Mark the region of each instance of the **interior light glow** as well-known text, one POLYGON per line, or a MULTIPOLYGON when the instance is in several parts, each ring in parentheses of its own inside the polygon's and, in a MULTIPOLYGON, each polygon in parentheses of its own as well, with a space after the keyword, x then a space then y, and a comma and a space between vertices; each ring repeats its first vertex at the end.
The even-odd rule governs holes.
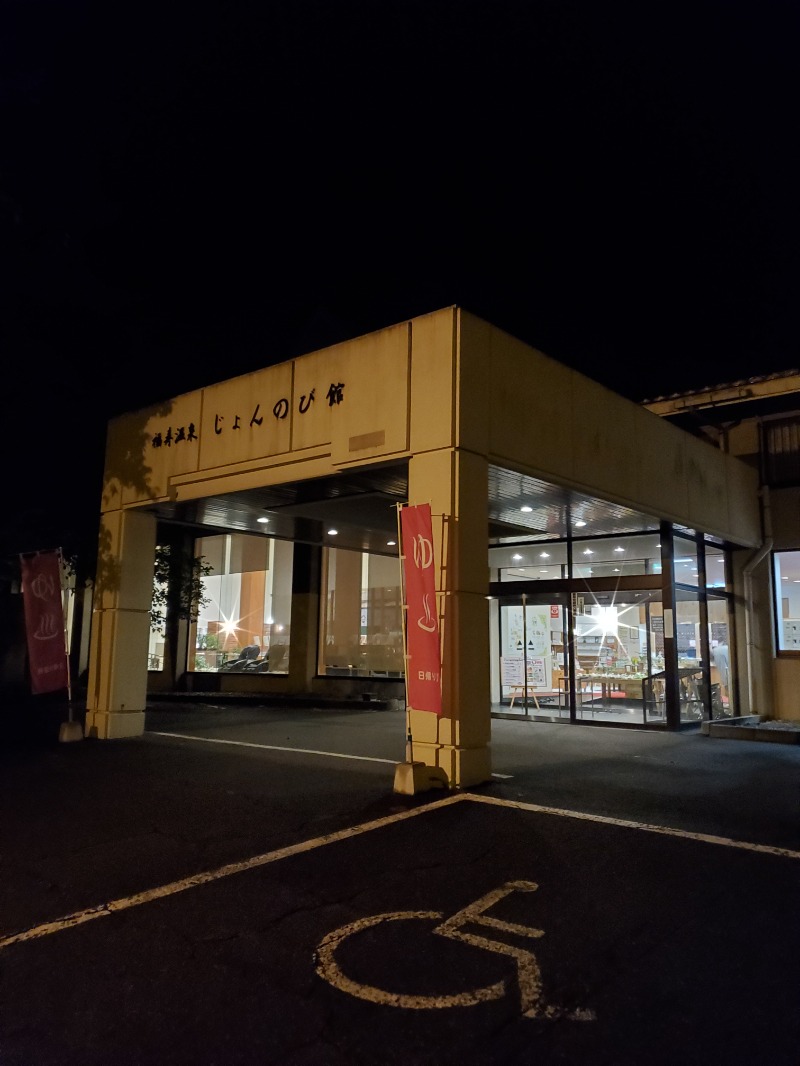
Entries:
POLYGON ((396 541, 394 540, 391 540, 387 541, 387 546, 396 546, 396 541))
POLYGON ((578 527, 583 527, 587 525, 586 521, 580 519, 575 522, 575 526, 578 527))
POLYGON ((540 558, 550 558, 550 554, 544 551, 540 553, 540 558))
POLYGON ((338 535, 338 530, 334 528, 331 528, 327 530, 327 534, 331 536, 335 536, 338 535))
POLYGON ((593 554, 593 550, 588 548, 584 550, 583 554, 585 555, 589 555, 593 554))
POLYGON ((269 518, 261 516, 257 520, 258 523, 265 524, 269 522, 269 518))
POLYGON ((522 559, 522 556, 519 554, 514 554, 512 557, 514 561, 518 561, 522 559))
POLYGON ((616 634, 618 625, 618 611, 616 606, 598 606, 596 614, 597 620, 602 630, 603 636, 616 634))
POLYGON ((523 512, 528 513, 532 512, 533 508, 531 506, 527 505, 522 505, 519 509, 523 512))
POLYGON ((625 547, 618 546, 614 548, 614 551, 618 553, 623 552, 625 551, 625 547))

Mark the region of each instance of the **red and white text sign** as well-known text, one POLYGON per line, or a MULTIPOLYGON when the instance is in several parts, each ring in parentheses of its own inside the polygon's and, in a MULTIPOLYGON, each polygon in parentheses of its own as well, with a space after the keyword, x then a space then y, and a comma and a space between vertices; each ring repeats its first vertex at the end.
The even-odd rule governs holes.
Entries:
POLYGON ((41 694, 68 688, 68 669, 66 650, 61 578, 61 558, 58 549, 21 557, 22 587, 32 694, 41 694))
POLYGON ((403 570, 407 601, 406 638, 407 645, 406 682, 408 704, 410 708, 442 714, 441 686, 440 634, 436 590, 431 511, 429 503, 415 506, 410 505, 401 509, 400 518, 403 552, 403 570))

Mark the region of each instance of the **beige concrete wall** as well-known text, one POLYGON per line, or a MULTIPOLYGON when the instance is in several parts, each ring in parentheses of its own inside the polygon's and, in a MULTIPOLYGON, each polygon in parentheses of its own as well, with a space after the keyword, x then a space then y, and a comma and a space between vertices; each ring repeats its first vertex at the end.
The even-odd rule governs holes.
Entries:
POLYGON ((445 309, 252 374, 241 376, 111 422, 103 509, 160 500, 187 500, 209 494, 208 478, 214 478, 214 492, 232 491, 321 475, 348 466, 457 445, 511 469, 541 477, 747 545, 757 545, 760 535, 756 474, 733 457, 677 429, 659 417, 483 321, 456 308, 445 309), (338 384, 340 402, 329 402, 329 390, 338 384))
POLYGON ((779 720, 800 723, 800 656, 796 657, 777 658, 773 664, 773 701, 769 717, 779 720))
POLYGON ((463 414, 459 424, 459 444, 482 448, 487 437, 489 461, 549 480, 752 547, 761 542, 756 473, 732 457, 674 427, 656 415, 499 330, 460 311, 460 358, 463 414))
POLYGON ((87 698, 86 735, 106 739, 139 735, 143 731, 146 702, 147 658, 153 578, 156 521, 150 514, 134 511, 116 512, 103 517, 101 537, 105 550, 99 569, 93 613, 87 698))
POLYGON ((326 474, 346 466, 408 454, 412 379, 417 382, 418 436, 439 432, 442 412, 446 426, 452 417, 453 392, 451 383, 453 311, 416 320, 419 336, 415 379, 411 367, 412 324, 403 323, 348 342, 206 388, 113 420, 109 427, 103 510, 155 501, 197 498, 209 494, 209 478, 214 478, 213 492, 232 491, 326 474), (444 359, 437 353, 444 336, 444 359))

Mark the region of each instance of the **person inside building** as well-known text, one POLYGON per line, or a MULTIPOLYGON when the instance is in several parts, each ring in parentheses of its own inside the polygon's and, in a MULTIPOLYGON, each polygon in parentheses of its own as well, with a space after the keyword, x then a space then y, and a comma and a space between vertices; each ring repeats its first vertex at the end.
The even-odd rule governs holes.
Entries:
POLYGON ((712 661, 719 673, 720 694, 724 703, 727 703, 729 699, 729 651, 727 643, 722 642, 712 648, 712 661))

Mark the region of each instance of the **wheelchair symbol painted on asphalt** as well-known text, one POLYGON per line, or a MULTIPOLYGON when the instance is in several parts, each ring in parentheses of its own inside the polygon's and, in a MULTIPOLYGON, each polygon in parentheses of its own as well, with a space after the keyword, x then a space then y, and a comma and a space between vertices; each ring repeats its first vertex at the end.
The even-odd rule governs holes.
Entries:
POLYGON ((504 980, 452 995, 415 995, 396 993, 354 980, 346 975, 337 961, 336 954, 343 942, 351 937, 383 923, 403 921, 439 921, 432 934, 463 942, 476 948, 507 956, 515 961, 521 1012, 525 1018, 567 1018, 578 1021, 595 1021, 595 1012, 581 1009, 569 1012, 543 1002, 540 968, 534 953, 464 929, 468 925, 533 939, 543 937, 544 930, 498 919, 486 913, 502 899, 514 892, 535 892, 537 883, 519 880, 507 882, 443 921, 443 913, 438 911, 395 911, 367 917, 344 926, 326 935, 320 943, 316 953, 318 975, 339 990, 369 1002, 408 1009, 431 1009, 474 1006, 514 994, 514 981, 504 980))

